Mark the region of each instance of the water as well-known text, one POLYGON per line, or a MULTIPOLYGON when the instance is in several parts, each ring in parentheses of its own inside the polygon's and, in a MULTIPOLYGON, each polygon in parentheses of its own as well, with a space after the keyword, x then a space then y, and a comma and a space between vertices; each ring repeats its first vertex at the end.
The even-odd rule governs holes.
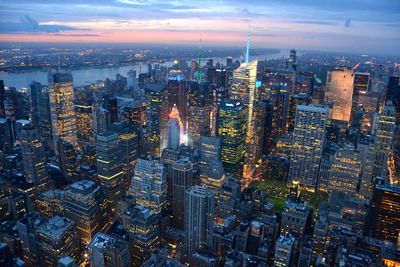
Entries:
MULTIPOLYGON (((116 74, 120 74, 126 77, 128 70, 136 70, 137 75, 141 72, 144 73, 148 72, 148 67, 146 63, 138 63, 125 66, 115 67, 109 67, 97 68, 93 67, 77 70, 72 70, 73 82, 74 86, 83 86, 88 85, 97 81, 104 80, 107 78, 115 79, 116 74)), ((48 84, 47 76, 48 72, 39 71, 37 72, 16 73, 4 74, 0 74, 0 80, 4 80, 5 85, 6 87, 27 88, 32 81, 36 81, 46 85, 48 84)), ((254 56, 255 57, 250 57, 251 60, 256 59, 260 60, 276 58, 280 58, 289 55, 288 51, 282 50, 280 53, 254 56)), ((217 63, 226 64, 226 57, 217 57, 213 59, 215 64, 217 63)), ((173 64, 172 61, 161 64, 169 67, 173 64)), ((208 59, 203 59, 204 63, 208 59)))

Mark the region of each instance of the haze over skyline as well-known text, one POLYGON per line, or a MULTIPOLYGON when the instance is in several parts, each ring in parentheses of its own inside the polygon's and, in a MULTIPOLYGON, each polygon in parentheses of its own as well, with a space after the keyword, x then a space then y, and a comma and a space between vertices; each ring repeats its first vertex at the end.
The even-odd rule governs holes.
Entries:
POLYGON ((293 48, 309 50, 399 55, 400 30, 400 2, 394 0, 376 1, 368 0, 344 1, 317 1, 313 0, 297 1, 286 0, 252 1, 180 1, 166 2, 158 0, 112 0, 82 1, 72 0, 60 1, 40 0, 30 1, 26 0, 14 1, 4 0, 0 6, 0 39, 4 42, 50 42, 121 43, 190 44, 198 44, 201 38, 203 45, 232 46, 244 46, 249 23, 251 27, 252 47, 277 48, 293 48))

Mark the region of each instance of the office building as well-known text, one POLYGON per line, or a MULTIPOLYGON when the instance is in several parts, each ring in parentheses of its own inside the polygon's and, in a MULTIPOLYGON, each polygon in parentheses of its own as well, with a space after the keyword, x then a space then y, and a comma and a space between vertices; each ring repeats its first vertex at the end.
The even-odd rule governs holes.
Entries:
POLYGON ((257 135, 256 130, 256 121, 259 119, 255 110, 254 106, 259 97, 258 88, 256 87, 257 71, 257 67, 258 61, 244 62, 240 67, 233 72, 233 78, 230 91, 232 99, 241 101, 247 109, 246 122, 246 138, 245 142, 246 144, 243 171, 243 178, 250 178, 255 170, 255 165, 259 158, 255 149, 257 146, 254 139, 257 135))
POLYGON ((167 148, 173 150, 177 151, 180 145, 180 127, 179 123, 178 118, 170 118, 168 122, 167 129, 167 148))
POLYGON ((25 177, 27 182, 32 183, 36 186, 39 191, 49 189, 50 183, 50 179, 47 172, 47 167, 46 163, 45 150, 39 136, 37 128, 31 125, 27 125, 22 128, 21 137, 21 147, 23 163, 25 177))
POLYGON ((69 256, 73 258, 77 261, 80 260, 80 248, 79 239, 76 232, 75 222, 65 217, 52 217, 45 223, 39 226, 36 231, 40 258, 40 266, 56 266, 60 257, 69 256))
POLYGON ((354 77, 353 70, 349 68, 337 68, 333 70, 327 72, 327 80, 326 84, 327 90, 325 97, 326 101, 333 103, 332 116, 332 120, 339 121, 343 122, 347 124, 350 122, 352 103, 353 91, 353 87, 354 77))
POLYGON ((311 190, 314 190, 317 184, 319 170, 323 147, 325 142, 326 130, 330 117, 330 110, 326 107, 319 107, 311 105, 307 106, 299 105, 296 111, 296 116, 293 134, 293 139, 290 159, 289 178, 289 182, 295 181, 300 181, 301 184, 311 190))
POLYGON ((92 144, 93 146, 95 140, 94 131, 94 117, 93 112, 94 104, 93 93, 82 89, 75 91, 75 98, 74 102, 76 119, 77 131, 77 138, 80 145, 84 146, 92 144))
POLYGON ((163 165, 159 160, 153 159, 138 159, 135 167, 134 174, 131 180, 131 185, 129 189, 129 194, 136 198, 137 205, 142 205, 150 209, 154 212, 158 214, 164 209, 166 204, 167 188, 166 171, 163 165))
POLYGON ((387 163, 390 152, 391 153, 393 145, 394 132, 396 120, 396 112, 394 107, 391 101, 388 101, 381 112, 378 114, 378 118, 375 129, 375 140, 374 144, 375 160, 373 174, 373 178, 376 178, 378 176, 386 177, 388 172, 387 171, 387 163))
POLYGON ((145 93, 147 104, 147 121, 148 125, 147 130, 147 141, 148 147, 146 150, 147 154, 151 155, 160 156, 162 149, 163 145, 162 141, 165 140, 166 132, 166 127, 168 120, 168 92, 164 84, 148 84, 145 89, 145 93))
POLYGON ((104 195, 101 188, 92 181, 84 180, 72 184, 66 189, 64 195, 65 217, 66 217, 72 220, 76 223, 77 233, 82 243, 87 244, 89 243, 97 232, 102 231, 107 224, 108 220, 106 216, 106 205, 104 199, 104 195))
POLYGON ((111 95, 105 95, 103 101, 103 108, 107 110, 109 112, 110 118, 110 123, 118 122, 118 99, 115 97, 111 95))
POLYGON ((185 228, 186 236, 185 245, 187 261, 192 264, 192 257, 195 252, 201 250, 208 251, 212 251, 212 238, 214 225, 215 207, 215 194, 205 186, 194 185, 186 190, 185 205, 185 228))
POLYGON ((293 261, 293 257, 295 242, 295 237, 294 237, 290 235, 280 235, 276 242, 275 249, 274 262, 273 266, 276 267, 284 267, 291 266, 291 265, 293 261))
POLYGON ((400 239, 399 240, 400 226, 400 187, 396 185, 384 184, 386 183, 381 184, 377 183, 375 188, 371 202, 367 222, 367 234, 379 240, 392 242, 398 246, 400 239))
POLYGON ((76 131, 77 133, 76 119, 74 105, 74 93, 72 81, 72 75, 68 73, 56 73, 54 74, 49 74, 49 93, 51 117, 53 136, 54 147, 57 152, 58 144, 59 140, 68 142, 75 146, 77 145, 77 140, 76 131))
POLYGON ((140 205, 127 210, 123 216, 123 220, 124 228, 129 236, 129 241, 131 253, 133 257, 133 266, 141 266, 144 262, 150 258, 151 254, 157 250, 160 246, 159 227, 157 215, 152 211, 150 209, 140 205))
POLYGON ((61 171, 66 181, 71 182, 75 180, 75 170, 77 166, 76 161, 77 154, 74 147, 71 143, 61 140, 59 140, 58 144, 58 148, 60 159, 60 163, 61 171))
POLYGON ((351 196, 355 196, 357 192, 357 187, 360 181, 362 164, 362 154, 358 151, 352 146, 348 146, 338 150, 335 154, 333 163, 330 169, 330 172, 328 190, 329 192, 334 191, 343 192, 351 196))
POLYGON ((116 238, 100 232, 98 232, 90 242, 87 246, 89 257, 90 267, 128 267, 132 266, 131 263, 131 256, 127 242, 123 240, 116 238))
POLYGON ((308 206, 307 202, 299 202, 291 200, 287 200, 285 203, 284 210, 282 214, 281 231, 281 235, 295 234, 298 237, 302 238, 307 230, 311 227, 312 215, 312 209, 308 206))
POLYGON ((176 161, 172 166, 172 194, 173 226, 177 229, 184 230, 184 213, 185 193, 187 189, 193 185, 193 164, 186 158, 176 161))
POLYGON ((221 138, 221 160, 224 165, 225 173, 234 175, 240 179, 242 176, 243 161, 245 152, 246 130, 246 119, 247 113, 246 109, 240 101, 226 100, 221 105, 220 109, 218 134, 221 138))
POLYGON ((97 135, 96 148, 96 152, 97 172, 99 181, 105 195, 108 212, 107 216, 108 216, 111 223, 115 219, 116 207, 117 202, 120 198, 123 187, 123 169, 121 153, 118 136, 116 133, 109 132, 105 132, 97 135))

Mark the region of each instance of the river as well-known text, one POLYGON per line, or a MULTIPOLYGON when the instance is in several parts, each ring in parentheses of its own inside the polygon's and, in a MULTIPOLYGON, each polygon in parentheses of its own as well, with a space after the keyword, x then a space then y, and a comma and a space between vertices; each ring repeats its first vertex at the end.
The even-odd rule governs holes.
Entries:
MULTIPOLYGON (((74 86, 83 86, 88 85, 97 81, 104 80, 107 78, 115 79, 116 74, 120 74, 126 77, 128 70, 136 70, 137 74, 148 72, 148 67, 147 63, 135 63, 137 64, 115 67, 92 67, 71 71, 73 78, 73 82, 74 86)), ((48 84, 47 76, 48 72, 39 71, 37 72, 13 73, 0 74, 0 80, 4 80, 5 85, 6 87, 27 88, 32 81, 36 81, 46 85, 48 84)), ((275 54, 261 55, 250 57, 251 60, 257 59, 260 60, 286 57, 289 55, 289 51, 285 50, 281 50, 280 52, 275 54)), ((226 57, 217 57, 213 58, 214 64, 218 63, 226 64, 226 57)), ((167 66, 172 66, 172 61, 161 64, 167 66)), ((208 59, 203 59, 204 64, 208 59)))

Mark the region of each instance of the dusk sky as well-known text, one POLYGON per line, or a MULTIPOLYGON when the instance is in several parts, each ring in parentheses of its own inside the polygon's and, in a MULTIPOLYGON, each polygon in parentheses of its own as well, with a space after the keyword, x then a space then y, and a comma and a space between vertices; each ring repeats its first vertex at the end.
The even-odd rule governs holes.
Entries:
POLYGON ((267 48, 295 48, 301 50, 311 50, 387 54, 400 55, 400 0, 267 0, 263 1, 247 0, 221 1, 197 0, 191 1, 131 0, 91 0, 87 1, 69 0, 2 0, 0 6, 0 40, 12 42, 69 42, 114 43, 197 44, 201 38, 203 45, 244 46, 249 25, 251 25, 252 46, 267 48))

